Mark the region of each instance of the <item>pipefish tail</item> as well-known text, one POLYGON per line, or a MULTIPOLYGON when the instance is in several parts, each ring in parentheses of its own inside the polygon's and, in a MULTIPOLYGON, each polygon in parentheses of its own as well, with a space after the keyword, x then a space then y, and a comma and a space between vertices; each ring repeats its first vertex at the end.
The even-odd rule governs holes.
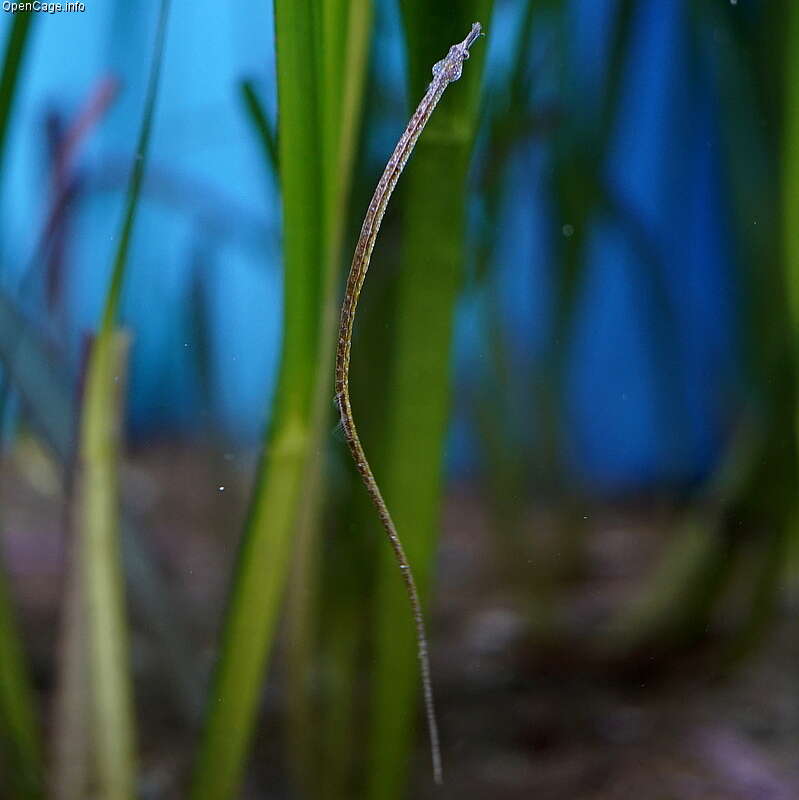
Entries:
POLYGON ((469 59, 469 49, 482 34, 481 23, 474 23, 465 39, 451 47, 445 57, 434 65, 432 81, 399 140, 379 181, 365 216, 351 265, 341 310, 335 369, 335 392, 345 438, 365 487, 376 509, 399 567, 408 597, 415 627, 425 712, 429 734, 434 779, 439 785, 443 780, 438 729, 434 701, 424 620, 418 592, 413 573, 391 515, 368 462, 355 425, 349 394, 349 372, 352 336, 356 309, 382 220, 391 196, 416 143, 448 85, 461 77, 464 60, 469 59))

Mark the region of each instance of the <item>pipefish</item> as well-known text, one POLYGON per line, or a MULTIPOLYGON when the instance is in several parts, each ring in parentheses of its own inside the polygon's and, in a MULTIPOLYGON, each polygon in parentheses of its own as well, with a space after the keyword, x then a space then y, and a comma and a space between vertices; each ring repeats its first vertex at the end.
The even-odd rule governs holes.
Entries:
POLYGON ((443 783, 439 736, 435 709, 424 619, 415 579, 393 520, 368 462, 355 425, 349 394, 349 372, 352 336, 356 309, 381 223, 391 196, 417 141, 448 85, 460 78, 464 61, 469 58, 469 48, 482 34, 481 23, 474 23, 465 39, 451 47, 445 57, 434 65, 432 81, 399 140, 379 181, 366 213, 356 246, 348 278, 341 310, 335 365, 335 392, 345 438, 365 487, 375 507, 392 549, 404 582, 414 622, 426 718, 429 735, 434 779, 437 784, 443 783))

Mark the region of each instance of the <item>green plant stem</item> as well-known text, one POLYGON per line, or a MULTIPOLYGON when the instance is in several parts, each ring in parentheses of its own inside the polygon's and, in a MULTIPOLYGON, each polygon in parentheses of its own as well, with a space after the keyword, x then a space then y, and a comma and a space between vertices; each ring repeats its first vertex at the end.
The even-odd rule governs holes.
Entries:
MULTIPOLYGON (((388 454, 383 479, 386 501, 394 511, 397 528, 402 531, 408 560, 413 564, 420 595, 426 598, 437 544, 442 484, 442 453, 449 412, 449 360, 455 296, 460 285, 464 204, 462 197, 463 185, 456 189, 451 184, 454 174, 465 179, 467 156, 462 148, 421 142, 406 183, 405 223, 407 232, 403 268, 399 281, 395 337, 395 358, 388 412, 388 454)), ((370 796, 373 800, 402 796, 407 773, 415 710, 416 661, 411 627, 404 623, 407 603, 392 560, 385 552, 379 558, 373 705, 374 717, 371 739, 370 796)))
MULTIPOLYGON (((799 13, 795 4, 788 2, 781 15, 787 18, 784 51, 784 131, 782 145, 781 199, 782 203, 782 254, 785 284, 788 296, 788 326, 792 334, 787 358, 790 363, 785 371, 793 381, 793 392, 787 398, 794 407, 785 409, 790 415, 794 447, 786 449, 794 464, 799 443, 799 393, 796 389, 799 373, 799 244, 799 117, 799 13)), ((797 474, 795 469, 780 476, 789 486, 789 501, 776 506, 775 524, 765 545, 762 564, 755 582, 749 615, 733 645, 732 657, 737 659, 759 642, 773 617, 790 558, 791 544, 795 549, 799 536, 796 496, 799 488, 796 484, 797 474)))
POLYGON ((92 716, 92 734, 100 795, 111 800, 129 800, 135 796, 135 752, 132 689, 130 682, 124 592, 118 536, 118 476, 119 440, 124 400, 121 392, 126 362, 127 340, 122 334, 112 331, 94 342, 87 374, 83 403, 75 497, 78 521, 80 572, 85 582, 81 588, 87 620, 92 716))
POLYGON ((793 2, 778 0, 758 22, 758 32, 744 34, 755 46, 743 45, 744 27, 733 22, 739 16, 707 0, 694 8, 703 24, 727 37, 737 45, 714 53, 712 64, 718 89, 728 180, 735 218, 736 248, 742 268, 742 332, 741 361, 752 389, 750 401, 759 439, 729 517, 756 519, 763 532, 756 545, 760 553, 743 553, 750 575, 752 563, 758 563, 748 612, 729 650, 736 657, 760 638, 771 620, 783 581, 789 547, 797 543, 796 492, 799 476, 797 456, 797 333, 799 329, 796 231, 797 167, 797 94, 793 82, 797 76, 796 34, 799 27, 793 2), (781 126, 781 149, 774 157, 770 138, 763 132, 781 126), (747 148, 747 159, 740 159, 741 148, 747 148))
POLYGON ((98 332, 89 351, 81 412, 76 475, 76 497, 82 594, 86 611, 94 747, 99 795, 108 800, 128 800, 135 795, 135 743, 132 689, 129 671, 124 589, 120 554, 118 479, 119 441, 123 415, 127 340, 115 327, 149 146, 165 42, 169 0, 161 1, 145 103, 109 285, 98 332))
POLYGON ((223 626, 219 656, 212 682, 201 748, 194 770, 191 795, 196 800, 226 800, 235 794, 241 782, 254 729, 265 668, 275 635, 278 612, 289 573, 292 544, 309 463, 313 455, 313 394, 317 379, 322 250, 320 191, 321 159, 318 138, 318 95, 316 3, 311 0, 275 0, 275 13, 279 118, 278 158, 283 210, 284 310, 283 343, 273 416, 267 432, 239 552, 223 626))
POLYGON ((293 572, 289 589, 287 662, 288 732, 289 761, 293 765, 294 781, 301 788, 314 773, 314 737, 317 726, 313 724, 310 692, 307 678, 317 634, 315 626, 319 588, 320 515, 324 485, 324 441, 328 433, 331 410, 332 368, 335 342, 338 284, 342 263, 342 246, 347 223, 355 148, 360 124, 373 11, 373 0, 323 0, 321 19, 322 57, 319 64, 320 110, 322 141, 322 166, 324 171, 323 242, 323 266, 318 368, 313 404, 312 432, 313 446, 320 456, 309 461, 303 502, 298 521, 293 572))
MULTIPOLYGON (((785 57, 786 78, 784 82, 785 90, 785 104, 782 173, 783 251, 792 327, 795 335, 799 330, 799 39, 799 10, 790 2, 787 10, 788 20, 785 57)), ((795 410, 794 430, 799 431, 799 406, 795 410)), ((793 350, 795 358, 799 348, 795 345, 793 350)))
POLYGON ((7 40, 0 82, 0 174, 3 174, 3 166, 6 143, 13 104, 18 84, 19 75, 29 41, 30 27, 36 14, 30 13, 15 13, 13 18, 7 40))
MULTIPOLYGON (((394 510, 396 526, 403 534, 408 560, 413 564, 421 597, 427 595, 437 541, 442 485, 441 475, 443 448, 449 413, 449 370, 454 307, 462 279, 466 182, 475 130, 484 47, 475 50, 462 79, 464 85, 436 112, 410 163, 405 188, 405 237, 394 318, 394 355, 387 413, 387 440, 383 487, 388 506, 394 510)), ((373 713, 367 795, 373 800, 402 797, 407 776, 414 719, 416 658, 412 626, 405 622, 407 601, 391 555, 385 552, 380 559, 375 620, 375 663, 373 683, 373 713)), ((430 79, 429 68, 472 21, 490 19, 491 3, 484 0, 443 5, 416 0, 407 0, 401 4, 408 45, 411 95, 420 94, 430 79)))
MULTIPOLYGON (((0 291, 0 358, 9 380, 24 402, 28 421, 62 468, 62 475, 67 476, 73 464, 77 442, 78 406, 70 376, 60 361, 6 293, 0 291)), ((196 721, 201 691, 191 659, 176 596, 168 590, 164 579, 144 545, 139 531, 123 511, 121 523, 123 558, 131 601, 142 620, 155 639, 162 654, 166 677, 172 684, 177 707, 187 721, 196 721)))
POLYGON ((275 175, 278 171, 278 150, 277 139, 264 109, 263 104, 252 81, 245 80, 240 83, 240 91, 244 105, 253 126, 257 132, 264 156, 264 160, 275 175))
POLYGON ((307 458, 308 428, 298 418, 279 419, 258 472, 264 476, 263 489, 255 495, 245 529, 223 631, 219 658, 208 700, 208 712, 202 745, 195 769, 192 798, 226 798, 235 796, 243 775, 246 757, 255 724, 267 656, 274 639, 277 616, 290 563, 291 537, 301 491, 301 478, 307 458))
MULTIPOLYGON (((322 731, 324 738, 321 749, 322 785, 329 788, 329 800, 345 800, 363 796, 363 789, 366 724, 365 703, 368 699, 368 677, 371 673, 370 663, 364 659, 371 639, 372 603, 376 558, 386 543, 375 534, 375 509, 355 470, 339 469, 341 482, 328 500, 332 530, 326 529, 328 539, 323 566, 322 604, 327 611, 324 621, 321 664, 324 684, 322 731)), ((390 330, 385 324, 391 305, 391 293, 398 257, 389 251, 371 277, 368 302, 362 305, 353 348, 352 390, 355 397, 368 397, 371 407, 384 408, 388 389, 388 360, 385 355, 390 349, 390 330)), ((372 443, 380 444, 385 421, 379 414, 365 414, 358 429, 373 454, 373 465, 377 475, 384 473, 383 452, 372 448, 372 443)), ((367 196, 359 199, 359 207, 366 207, 370 200, 367 196)))

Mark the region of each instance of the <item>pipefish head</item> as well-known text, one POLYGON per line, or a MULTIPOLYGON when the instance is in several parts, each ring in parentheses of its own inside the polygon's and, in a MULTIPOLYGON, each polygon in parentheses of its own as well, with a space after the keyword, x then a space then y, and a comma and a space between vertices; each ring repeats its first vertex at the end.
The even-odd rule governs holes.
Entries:
POLYGON ((482 29, 479 22, 475 22, 465 39, 460 43, 453 45, 445 58, 436 63, 433 68, 433 77, 437 78, 443 75, 448 83, 458 80, 461 76, 463 63, 469 56, 469 47, 482 35, 482 29))

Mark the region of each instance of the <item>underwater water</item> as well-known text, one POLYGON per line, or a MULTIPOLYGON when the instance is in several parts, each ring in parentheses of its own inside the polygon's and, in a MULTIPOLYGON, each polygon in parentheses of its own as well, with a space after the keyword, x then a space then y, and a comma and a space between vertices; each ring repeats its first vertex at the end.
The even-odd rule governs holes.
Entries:
POLYGON ((3 6, 0 12, 0 721, 0 796, 15 798, 368 798, 437 797, 608 800, 619 797, 791 798, 799 792, 794 754, 799 704, 796 679, 797 305, 794 301, 799 252, 799 13, 788 0, 456 0, 279 0, 240 7, 184 0, 3 6))

